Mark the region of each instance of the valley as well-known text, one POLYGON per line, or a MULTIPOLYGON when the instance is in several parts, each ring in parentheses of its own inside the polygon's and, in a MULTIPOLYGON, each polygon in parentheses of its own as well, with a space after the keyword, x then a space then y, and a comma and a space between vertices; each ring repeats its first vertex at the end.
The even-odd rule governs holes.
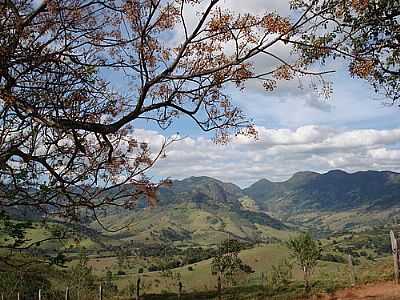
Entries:
POLYGON ((275 183, 263 179, 244 189, 209 177, 192 177, 174 182, 168 187, 162 187, 157 193, 157 207, 149 207, 145 199, 141 199, 133 210, 114 209, 106 211, 101 215, 101 225, 87 218, 82 224, 67 224, 59 221, 49 222, 44 225, 34 219, 32 228, 28 230, 27 236, 30 242, 50 238, 56 230, 68 232, 66 239, 45 242, 26 254, 54 255, 62 250, 65 256, 65 264, 69 269, 79 265, 82 255, 87 259, 87 266, 96 278, 108 278, 120 295, 129 294, 137 278, 141 278, 143 286, 142 291, 150 299, 161 294, 165 296, 176 289, 177 280, 183 283, 185 294, 212 298, 215 292, 215 275, 211 275, 211 264, 222 242, 229 240, 241 242, 239 258, 251 268, 251 272, 240 276, 235 284, 228 284, 226 293, 238 293, 237 286, 245 286, 246 297, 264 297, 270 279, 287 262, 291 261, 289 278, 290 288, 273 292, 283 298, 301 294, 302 271, 293 262, 286 242, 302 232, 310 232, 317 239, 322 253, 313 276, 315 292, 324 292, 349 286, 347 256, 352 255, 358 283, 389 279, 392 275, 392 261, 388 231, 400 231, 397 216, 400 206, 396 199, 400 194, 400 174, 389 172, 359 172, 351 174, 340 171, 333 171, 323 174, 308 172, 297 173, 287 181, 275 183))

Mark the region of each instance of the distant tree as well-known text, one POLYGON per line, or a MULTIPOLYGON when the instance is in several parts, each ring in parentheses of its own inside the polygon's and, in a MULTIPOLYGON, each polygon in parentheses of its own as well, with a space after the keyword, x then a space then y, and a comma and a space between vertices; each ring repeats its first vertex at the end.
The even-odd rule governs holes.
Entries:
POLYGON ((77 293, 74 298, 78 300, 85 299, 95 288, 95 278, 92 271, 92 268, 88 266, 89 259, 87 254, 86 249, 82 248, 80 250, 80 254, 78 263, 71 268, 70 275, 71 280, 70 281, 71 292, 77 293))
POLYGON ((30 241, 27 237, 27 231, 33 228, 33 225, 31 221, 12 221, 8 214, 4 211, 0 211, 0 231, 2 238, 1 245, 6 248, 17 248, 22 246, 26 243, 30 241))
POLYGON ((288 287, 293 277, 293 267, 291 263, 287 260, 283 260, 278 263, 279 264, 274 264, 271 271, 267 276, 267 284, 270 289, 275 292, 282 290, 288 287))
POLYGON ((106 273, 106 275, 104 285, 104 291, 106 296, 110 297, 115 296, 118 291, 118 289, 117 285, 113 282, 112 273, 109 269, 106 273))
POLYGON ((253 271, 251 267, 243 263, 243 262, 239 256, 239 252, 241 249, 241 244, 236 240, 227 239, 219 246, 217 254, 213 259, 211 263, 211 274, 218 276, 218 284, 219 289, 222 289, 222 282, 234 283, 235 277, 241 273, 252 273, 253 271))
POLYGON ((127 267, 128 258, 129 252, 128 254, 128 250, 123 247, 119 247, 116 252, 117 263, 119 271, 121 271, 127 267))
POLYGON ((64 239, 68 232, 69 231, 61 226, 52 224, 34 224, 30 221, 20 220, 14 220, 4 211, 0 211, 0 247, 2 250, 0 256, 0 260, 6 260, 6 264, 0 263, 0 272, 5 271, 10 273, 10 265, 21 271, 28 271, 31 264, 36 263, 54 264, 61 266, 65 263, 65 259, 64 255, 56 250, 56 254, 48 255, 47 259, 40 255, 34 255, 36 254, 40 254, 39 246, 47 242, 64 239), (40 239, 31 239, 28 234, 30 230, 36 230, 46 230, 46 236, 40 239), (19 256, 15 255, 15 250, 25 251, 24 252, 28 251, 32 256, 19 256), (7 259, 11 257, 13 259, 7 259))
POLYGON ((304 282, 306 291, 310 291, 310 277, 321 255, 321 249, 316 241, 312 237, 309 233, 305 233, 290 239, 287 243, 287 245, 291 253, 291 255, 294 259, 297 265, 302 269, 304 277, 304 282))

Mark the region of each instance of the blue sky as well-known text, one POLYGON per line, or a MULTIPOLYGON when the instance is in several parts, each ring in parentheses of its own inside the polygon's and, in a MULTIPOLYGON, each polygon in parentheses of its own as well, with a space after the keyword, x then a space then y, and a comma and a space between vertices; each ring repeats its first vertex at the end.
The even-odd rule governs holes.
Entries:
MULTIPOLYGON (((172 145, 167 151, 167 157, 159 162, 150 174, 155 178, 166 178, 180 179, 191 176, 210 176, 242 186, 248 185, 263 177, 276 181, 286 180, 297 171, 309 171, 326 172, 332 169, 342 169, 352 173, 361 170, 387 170, 400 171, 400 127, 397 121, 400 113, 398 106, 384 105, 388 100, 376 94, 367 82, 349 76, 346 65, 337 61, 321 68, 336 70, 334 74, 326 78, 333 83, 333 94, 329 99, 325 99, 315 93, 305 80, 301 90, 297 81, 281 82, 275 92, 266 92, 255 83, 249 83, 244 91, 228 89, 232 99, 255 123, 259 131, 259 140, 255 141, 240 137, 234 139, 226 146, 216 145, 211 141, 212 135, 201 132, 189 119, 182 118, 176 121, 168 130, 164 131, 150 123, 140 121, 134 124, 137 136, 151 144, 152 149, 156 151, 161 139, 177 133, 187 138, 172 145)), ((262 1, 258 0, 241 1, 237 0, 223 0, 222 5, 239 12, 258 12, 264 10, 274 10, 284 15, 289 13, 288 3, 283 0, 262 1)), ((113 78, 113 84, 123 90, 125 86, 124 80, 113 78)), ((270 61, 256 61, 258 69, 270 65, 270 61)), ((278 54, 291 57, 287 50, 276 49, 278 54)))
MULTIPOLYGON (((397 121, 399 110, 396 106, 388 106, 383 104, 385 100, 374 93, 367 83, 348 77, 346 73, 340 71, 334 78, 334 93, 328 101, 303 90, 291 93, 275 94, 263 93, 256 91, 233 92, 233 98, 255 122, 259 130, 260 137, 258 141, 234 139, 229 145, 214 145, 209 136, 201 132, 188 120, 182 120, 176 123, 166 133, 150 126, 144 126, 141 134, 146 136, 150 142, 162 136, 168 136, 178 131, 187 138, 171 146, 167 153, 166 159, 160 161, 152 172, 154 178, 167 177, 181 179, 190 176, 209 176, 235 183, 241 186, 246 186, 261 178, 267 178, 274 181, 286 180, 296 172, 307 170, 321 172, 326 172, 332 169, 342 169, 352 173, 361 170, 387 170, 400 171, 400 149, 399 145, 400 131, 397 121), (321 101, 331 109, 320 108, 309 101, 309 97, 314 97, 313 101, 321 101)), ((157 149, 156 142, 152 149, 157 149)))

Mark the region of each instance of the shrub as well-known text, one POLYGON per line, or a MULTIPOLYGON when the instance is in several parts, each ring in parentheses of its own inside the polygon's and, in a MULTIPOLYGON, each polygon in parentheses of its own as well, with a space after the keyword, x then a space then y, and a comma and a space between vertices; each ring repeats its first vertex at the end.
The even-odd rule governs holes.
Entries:
POLYGON ((341 263, 346 263, 347 261, 343 256, 337 255, 335 254, 328 253, 321 255, 320 260, 325 261, 341 263))
POLYGON ((268 277, 268 274, 267 277, 267 287, 268 285, 271 289, 271 290, 275 292, 283 290, 287 288, 291 281, 293 277, 293 273, 292 272, 293 266, 286 260, 282 260, 281 262, 276 265, 272 265, 272 270, 268 277))
POLYGON ((155 265, 150 265, 148 268, 149 273, 150 272, 157 271, 159 270, 159 267, 155 265))

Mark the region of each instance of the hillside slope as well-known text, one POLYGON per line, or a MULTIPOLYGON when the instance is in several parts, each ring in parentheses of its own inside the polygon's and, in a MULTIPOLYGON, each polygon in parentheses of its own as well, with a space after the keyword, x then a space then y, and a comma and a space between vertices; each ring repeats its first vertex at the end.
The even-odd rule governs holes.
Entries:
MULTIPOLYGON (((172 186, 160 188, 157 196, 158 204, 156 208, 147 207, 146 202, 143 198, 134 210, 129 210, 113 208, 99 215, 105 226, 112 229, 127 227, 115 233, 109 233, 94 222, 82 224, 92 228, 95 232, 105 236, 106 240, 146 243, 200 244, 198 245, 215 244, 229 236, 248 242, 262 242, 287 238, 291 233, 303 229, 310 229, 322 235, 339 231, 370 228, 379 224, 397 221, 400 210, 400 174, 392 172, 365 171, 351 174, 338 170, 322 174, 311 172, 298 172, 285 182, 272 182, 265 179, 260 180, 246 189, 208 177, 194 177, 173 181, 172 186)), ((124 186, 120 188, 132 189, 132 186, 124 186)))
POLYGON ((320 226, 324 228, 341 229, 384 221, 394 217, 398 213, 400 206, 400 174, 386 171, 364 171, 350 174, 340 170, 335 170, 322 174, 311 172, 302 172, 294 174, 288 181, 275 183, 262 179, 244 190, 245 194, 252 198, 260 209, 268 212, 287 222, 301 223, 313 227, 320 226))
MULTIPOLYGON (((174 181, 171 186, 161 188, 158 193, 158 206, 154 208, 145 207, 143 200, 135 211, 117 210, 109 211, 102 221, 105 225, 116 228, 129 224, 127 228, 117 233, 119 238, 126 241, 133 240, 152 243, 172 242, 178 244, 214 244, 230 236, 237 239, 250 242, 263 242, 285 238, 290 234, 291 229, 286 225, 263 212, 243 205, 241 201, 252 202, 238 186, 207 177, 191 177, 180 181, 174 181)), ((95 222, 91 225, 96 227, 95 222)))

